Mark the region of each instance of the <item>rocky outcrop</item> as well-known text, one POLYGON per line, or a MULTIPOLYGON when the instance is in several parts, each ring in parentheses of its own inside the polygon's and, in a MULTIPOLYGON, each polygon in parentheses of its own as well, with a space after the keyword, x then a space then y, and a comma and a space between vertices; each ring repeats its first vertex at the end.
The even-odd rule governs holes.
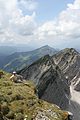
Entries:
POLYGON ((64 75, 67 79, 68 83, 70 87, 70 92, 71 96, 69 105, 69 109, 68 110, 72 112, 74 115, 74 116, 73 120, 80 120, 80 53, 78 53, 75 49, 71 48, 72 49, 65 49, 61 51, 52 57, 52 58, 56 65, 60 66, 59 67, 62 71, 64 75))
POLYGON ((66 77, 67 75, 67 78, 69 82, 70 85, 72 83, 74 85, 74 89, 78 90, 79 92, 80 88, 80 53, 79 53, 74 49, 73 48, 69 49, 67 49, 69 48, 65 49, 61 51, 52 57, 53 61, 56 63, 54 64, 57 64, 64 74, 66 77))
POLYGON ((68 108, 69 100, 69 95, 70 93, 68 85, 65 78, 62 73, 58 66, 56 65, 55 64, 52 58, 48 55, 47 55, 43 57, 31 65, 27 68, 27 67, 20 71, 19 74, 23 75, 25 79, 29 80, 33 80, 36 85, 36 86, 38 90, 38 93, 37 91, 39 98, 40 98, 49 102, 54 103, 61 107, 62 109, 66 109, 68 108))

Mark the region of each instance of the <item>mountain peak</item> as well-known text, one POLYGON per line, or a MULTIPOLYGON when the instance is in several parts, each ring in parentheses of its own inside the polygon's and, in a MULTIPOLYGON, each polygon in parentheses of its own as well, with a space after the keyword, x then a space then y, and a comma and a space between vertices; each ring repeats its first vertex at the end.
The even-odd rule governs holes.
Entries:
POLYGON ((48 45, 45 45, 40 48, 51 49, 57 50, 52 47, 48 45))
POLYGON ((75 48, 66 48, 62 50, 62 52, 67 53, 67 52, 72 53, 78 53, 75 48))
MULTIPOLYGON (((61 51, 55 55, 53 57, 54 62, 58 65, 66 77, 67 75, 68 77, 68 78, 70 81, 70 83, 74 80, 76 84, 77 79, 80 77, 80 54, 73 48, 67 48, 61 51)), ((80 91, 80 88, 79 89, 80 91)))
POLYGON ((55 54, 56 52, 57 54, 57 50, 53 48, 49 47, 51 46, 46 45, 44 46, 39 48, 32 51, 24 52, 17 52, 6 57, 6 62, 4 59, 0 61, 2 61, 0 64, 1 68, 9 72, 16 70, 19 70, 29 65, 30 65, 37 60, 42 57, 49 54, 51 56, 55 54))
POLYGON ((41 47, 37 49, 52 49, 57 50, 53 48, 48 45, 43 45, 45 46, 41 46, 41 47))
POLYGON ((42 47, 50 48, 50 46, 49 45, 45 45, 42 47))

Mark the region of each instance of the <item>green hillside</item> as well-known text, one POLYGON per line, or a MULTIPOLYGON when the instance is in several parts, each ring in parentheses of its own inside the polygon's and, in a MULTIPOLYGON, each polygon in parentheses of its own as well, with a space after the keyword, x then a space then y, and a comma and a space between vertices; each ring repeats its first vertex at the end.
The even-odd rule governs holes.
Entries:
POLYGON ((45 119, 46 120, 67 120, 68 114, 68 113, 63 111, 55 105, 54 104, 50 104, 44 101, 38 99, 37 96, 36 97, 34 90, 35 92, 35 87, 33 83, 31 81, 27 81, 26 84, 20 83, 14 83, 8 79, 10 78, 11 74, 7 73, 4 72, 4 74, 0 80, 0 120, 25 120, 23 119, 28 120, 42 120, 44 117, 45 119), (41 117, 42 119, 40 119, 41 117))
POLYGON ((4 59, 4 57, 1 61, 0 64, 0 68, 6 71, 11 72, 15 70, 19 70, 25 67, 26 66, 30 65, 31 64, 37 60, 45 55, 49 54, 50 55, 55 55, 53 54, 57 53, 57 49, 56 51, 55 49, 50 47, 46 45, 47 46, 44 46, 35 50, 27 52, 18 52, 8 56, 4 59))

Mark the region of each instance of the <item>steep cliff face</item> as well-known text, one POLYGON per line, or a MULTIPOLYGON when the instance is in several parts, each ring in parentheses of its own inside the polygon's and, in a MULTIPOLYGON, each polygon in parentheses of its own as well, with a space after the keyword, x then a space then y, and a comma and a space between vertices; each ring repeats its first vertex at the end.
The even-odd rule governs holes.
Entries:
POLYGON ((20 71, 20 74, 23 75, 25 79, 29 80, 33 80, 36 85, 36 86, 38 90, 38 94, 39 98, 40 98, 49 102, 54 103, 61 107, 62 109, 66 109, 68 108, 69 100, 69 88, 64 76, 63 75, 58 67, 59 66, 56 66, 52 58, 48 55, 47 55, 43 57, 31 65, 27 68, 24 69, 20 71))
POLYGON ((70 86, 70 93, 71 95, 69 107, 69 111, 71 111, 74 115, 74 119, 72 120, 80 120, 80 53, 78 53, 75 49, 71 48, 72 49, 65 49, 61 51, 57 54, 52 57, 53 61, 54 59, 55 64, 59 66, 59 67, 62 71, 65 77, 66 76, 68 77, 66 77, 70 86))
POLYGON ((64 75, 68 77, 69 83, 72 83, 74 85, 74 89, 78 90, 79 92, 80 90, 80 53, 78 53, 75 49, 71 48, 72 49, 65 49, 61 51, 57 54, 52 57, 53 61, 54 59, 55 64, 57 64, 64 74, 64 75))

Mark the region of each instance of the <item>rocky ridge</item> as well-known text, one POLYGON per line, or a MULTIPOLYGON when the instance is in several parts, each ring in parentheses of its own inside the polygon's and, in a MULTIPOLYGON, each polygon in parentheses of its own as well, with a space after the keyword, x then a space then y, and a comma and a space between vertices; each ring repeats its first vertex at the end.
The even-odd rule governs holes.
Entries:
POLYGON ((79 53, 74 49, 73 48, 69 49, 67 49, 69 48, 65 49, 61 51, 52 57, 56 65, 60 66, 59 67, 62 71, 65 77, 67 77, 68 83, 70 87, 70 92, 71 96, 69 106, 69 111, 71 111, 74 115, 74 120, 80 120, 80 53, 79 53))
POLYGON ((73 84, 75 90, 80 91, 80 53, 79 53, 74 49, 72 48, 68 49, 69 48, 65 49, 56 54, 52 57, 56 65, 58 65, 61 70, 65 76, 66 77, 67 75, 69 83, 69 84, 73 84))
POLYGON ((66 109, 70 111, 74 114, 74 119, 72 120, 80 120, 80 102, 80 53, 78 53, 75 49, 71 48, 67 48, 59 52, 51 57, 48 55, 44 57, 43 57, 28 67, 26 67, 22 70, 20 72, 25 78, 29 80, 33 80, 36 85, 38 89, 38 94, 40 98, 52 103, 54 103, 61 107, 61 108, 66 109))
POLYGON ((47 55, 43 57, 31 65, 27 68, 27 67, 20 71, 19 74, 23 75, 25 79, 29 80, 33 80, 36 85, 37 89, 38 89, 37 93, 39 97, 40 98, 47 101, 51 103, 54 103, 61 107, 62 109, 66 109, 68 108, 69 100, 70 90, 69 92, 69 87, 66 80, 58 66, 56 66, 52 58, 48 55, 47 55))

